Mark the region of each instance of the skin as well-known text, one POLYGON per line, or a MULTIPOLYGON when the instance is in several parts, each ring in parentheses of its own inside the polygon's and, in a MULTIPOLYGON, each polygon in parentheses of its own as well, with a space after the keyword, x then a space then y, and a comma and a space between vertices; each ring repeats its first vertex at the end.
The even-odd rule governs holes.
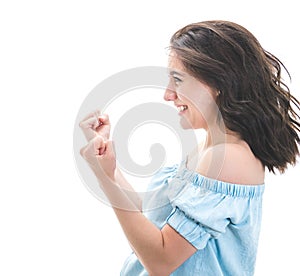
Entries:
POLYGON ((194 152, 190 154, 187 166, 191 169, 207 177, 221 180, 225 182, 249 185, 264 184, 264 168, 260 161, 255 157, 247 143, 239 137, 240 135, 229 130, 223 125, 217 122, 218 107, 215 102, 219 92, 211 88, 188 73, 177 56, 171 52, 169 61, 170 81, 164 95, 164 99, 173 103, 176 107, 187 106, 186 110, 179 112, 181 126, 185 129, 189 128, 206 130, 206 139, 204 143, 197 148, 194 152))
MULTIPOLYGON (((88 163, 98 179, 101 187, 112 204, 114 211, 133 250, 150 275, 160 276, 169 275, 185 261, 197 251, 192 245, 167 224, 160 230, 141 213, 141 201, 116 166, 116 159, 113 147, 113 142, 109 140, 109 133, 110 125, 108 116, 99 116, 93 112, 83 120, 80 125, 88 141, 87 145, 81 150, 81 154, 88 163)), ((250 185, 262 184, 264 180, 264 169, 259 160, 256 159, 246 142, 240 139, 239 135, 231 132, 217 123, 217 108, 215 100, 219 93, 188 74, 180 61, 175 55, 171 55, 169 62, 170 74, 170 81, 163 98, 178 107, 183 106, 188 107, 183 111, 179 112, 181 126, 185 129, 191 128, 196 129, 205 129, 207 134, 206 141, 191 153, 188 158, 187 167, 205 176, 231 183, 250 185)))

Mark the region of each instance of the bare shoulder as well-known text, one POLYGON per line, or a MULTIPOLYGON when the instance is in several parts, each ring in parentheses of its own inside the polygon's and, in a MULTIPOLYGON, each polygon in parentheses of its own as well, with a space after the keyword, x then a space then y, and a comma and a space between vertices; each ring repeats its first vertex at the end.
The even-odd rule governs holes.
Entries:
POLYGON ((217 179, 225 182, 249 185, 256 185, 264 183, 264 168, 262 164, 254 155, 247 143, 243 142, 238 144, 228 143, 220 144, 206 149, 201 156, 197 166, 197 172, 210 178, 217 179))

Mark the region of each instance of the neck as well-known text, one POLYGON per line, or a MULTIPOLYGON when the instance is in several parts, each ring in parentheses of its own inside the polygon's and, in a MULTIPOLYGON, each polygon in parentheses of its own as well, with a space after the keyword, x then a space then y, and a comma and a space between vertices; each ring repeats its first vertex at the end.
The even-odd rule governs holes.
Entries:
POLYGON ((210 127, 207 131, 206 136, 206 140, 204 145, 204 149, 220 144, 229 143, 239 143, 241 140, 240 136, 236 133, 227 129, 223 130, 219 127, 218 126, 214 127, 210 127))

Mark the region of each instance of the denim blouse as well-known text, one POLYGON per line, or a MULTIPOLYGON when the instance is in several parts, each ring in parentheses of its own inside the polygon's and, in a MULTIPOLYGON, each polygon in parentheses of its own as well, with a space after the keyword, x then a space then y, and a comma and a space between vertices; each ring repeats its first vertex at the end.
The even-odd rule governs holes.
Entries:
MULTIPOLYGON (((212 276, 226 275, 231 276, 246 276, 254 275, 254 270, 261 222, 262 204, 262 198, 264 190, 264 185, 239 185, 208 178, 186 168, 185 160, 181 164, 163 168, 153 177, 143 203, 143 214, 160 229, 167 223, 198 250, 170 275, 175 276, 193 276, 197 275, 212 276)), ((133 252, 126 260, 121 271, 121 276, 140 276, 149 275, 133 252)))

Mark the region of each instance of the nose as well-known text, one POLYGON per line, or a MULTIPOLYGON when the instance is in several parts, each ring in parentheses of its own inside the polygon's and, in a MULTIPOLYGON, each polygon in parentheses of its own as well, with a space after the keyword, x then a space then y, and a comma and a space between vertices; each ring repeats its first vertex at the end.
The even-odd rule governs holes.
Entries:
POLYGON ((168 87, 167 87, 164 94, 164 100, 167 101, 174 101, 177 97, 177 93, 173 90, 168 87))

